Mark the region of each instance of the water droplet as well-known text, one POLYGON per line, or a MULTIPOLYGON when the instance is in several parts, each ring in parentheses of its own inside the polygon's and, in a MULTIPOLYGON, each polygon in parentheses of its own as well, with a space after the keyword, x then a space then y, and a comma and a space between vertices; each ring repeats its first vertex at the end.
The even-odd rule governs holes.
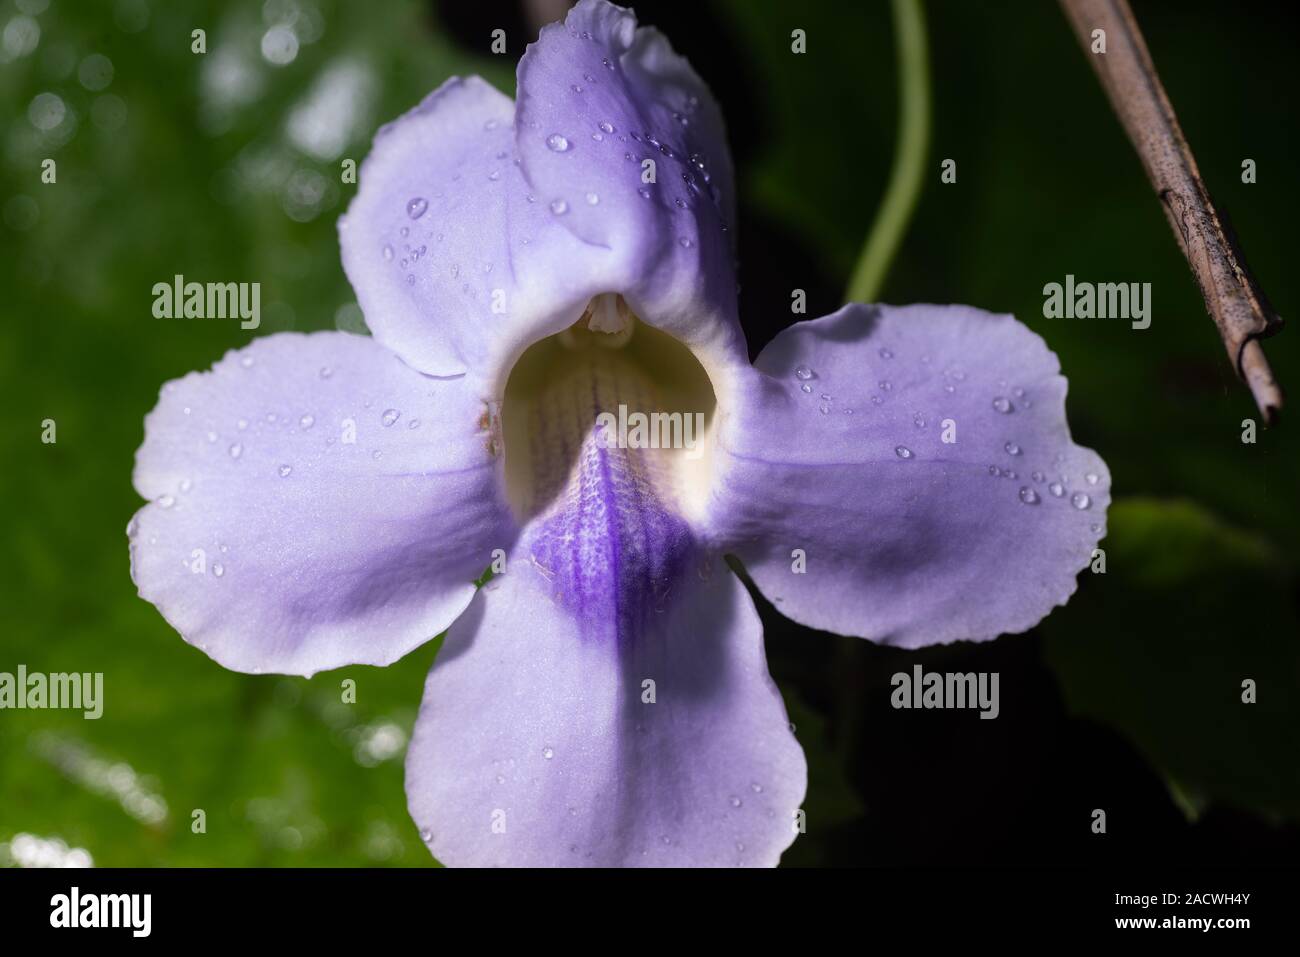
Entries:
POLYGON ((693 244, 692 240, 686 237, 681 237, 679 240, 679 244, 684 248, 691 248, 693 244))
POLYGON ((581 94, 584 88, 577 84, 572 84, 571 88, 573 92, 581 94))
MULTIPOLYGON (((416 197, 408 201, 406 209, 409 218, 413 220, 420 218, 426 211, 428 207, 427 199, 416 197)), ((403 235, 408 235, 404 232, 403 235)))
POLYGON ((810 380, 816 378, 815 372, 809 366, 800 365, 794 369, 794 374, 797 379, 804 380, 810 380))
POLYGON ((329 379, 332 375, 332 369, 328 366, 323 366, 319 371, 320 378, 325 379, 329 379))
POLYGON ((1055 497, 1062 497, 1064 494, 1064 486, 1058 482, 1053 482, 1048 485, 1049 492, 1055 497))
POLYGON ((914 424, 916 428, 921 429, 925 428, 927 423, 925 418, 918 413, 914 415, 914 424))
POLYGON ((892 385, 888 380, 883 380, 879 382, 879 388, 883 391, 887 392, 892 390, 892 385))
POLYGON ((611 134, 615 132, 615 127, 607 122, 603 121, 598 124, 598 128, 605 134, 611 134))
POLYGON ((501 784, 505 783, 506 779, 504 775, 498 774, 496 777, 496 783, 501 784))
POLYGON ((400 411, 391 408, 384 411, 381 418, 382 424, 386 427, 390 427, 397 421, 400 416, 400 411))
POLYGON ((500 177, 500 173, 498 170, 494 170, 489 173, 488 177, 490 181, 498 181, 500 177))
POLYGON ((950 394, 955 393, 955 388, 952 384, 948 384, 944 386, 944 391, 950 394))
POLYGON ((806 383, 799 386, 802 392, 810 394, 812 391, 812 386, 806 383))
POLYGON ((554 750, 550 747, 545 747, 542 752, 544 758, 548 760, 552 759, 554 756, 554 750))
POLYGON ((1077 510, 1084 510, 1089 508, 1091 503, 1090 496, 1082 492, 1076 492, 1071 498, 1071 503, 1077 510))
POLYGON ((729 799, 730 805, 734 808, 738 808, 742 806, 742 800, 737 796, 732 795, 729 799))
POLYGON ((881 397, 877 395, 872 395, 871 400, 872 404, 876 405, 880 405, 883 401, 881 397))
POLYGON ((376 449, 372 451, 372 459, 377 460, 382 457, 382 451, 376 449))
POLYGON ((902 459, 910 459, 913 455, 912 451, 904 446, 898 446, 895 450, 897 456, 902 459))
POLYGON ((588 192, 585 197, 587 204, 593 206, 599 204, 599 195, 593 192, 588 192))
POLYGON ((213 564, 212 569, 213 575, 218 578, 222 577, 224 574, 224 566, 219 562, 213 564))
POLYGON ((409 286, 413 286, 415 283, 415 276, 412 274, 407 274, 405 278, 406 284, 409 286))
POLYGON ((419 427, 420 423, 420 419, 411 419, 408 424, 408 429, 415 429, 419 427))
POLYGON ((645 199, 649 200, 652 196, 651 190, 647 186, 643 186, 638 189, 638 193, 645 199))
POLYGON ((166 494, 157 499, 157 504, 161 507, 165 509, 172 507, 175 503, 175 499, 171 494, 166 494))
POLYGON ((997 465, 991 465, 987 468, 990 475, 996 477, 1001 475, 1001 470, 997 465))
POLYGON ((314 417, 310 414, 305 414, 300 417, 299 423, 301 428, 308 429, 312 427, 314 423, 314 417))
POLYGON ((1018 492, 1018 496, 1021 502, 1028 505, 1037 505, 1040 501, 1039 496, 1035 490, 1027 487, 1021 487, 1018 492))
POLYGON ((1025 394, 1025 389, 1018 387, 1012 390, 1013 395, 1017 398, 1024 398, 1025 394))
POLYGON ((292 466, 283 463, 278 470, 278 474, 283 478, 288 477, 292 472, 292 466))
POLYGON ((557 199, 550 204, 550 208, 553 214, 558 215, 564 215, 568 210, 568 205, 566 201, 562 199, 557 199))
POLYGON ((229 447, 228 452, 231 458, 238 459, 242 454, 243 448, 240 443, 234 443, 229 447))
POLYGON ((998 396, 993 399, 992 404, 994 409, 1000 413, 1005 414, 1009 414, 1015 409, 1010 400, 1002 396, 998 396))
POLYGON ((612 71, 616 68, 614 66, 608 58, 602 58, 602 64, 608 69, 612 71))
POLYGON ((1085 480, 1092 485, 1096 485, 1099 481, 1099 476, 1094 473, 1087 473, 1085 476, 1085 480))
POLYGON ((819 411, 823 414, 830 414, 831 408, 829 404, 823 402, 819 407, 819 411))
MULTIPOLYGON (((433 839, 433 835, 431 831, 427 829, 420 830, 420 838, 425 844, 430 843, 433 839)), ((494 123, 496 121, 489 121, 494 123)))
POLYGON ((751 788, 754 793, 762 793, 763 789, 762 785, 757 783, 752 783, 751 788))
POLYGON ((183 493, 188 493, 192 487, 192 481, 188 478, 181 481, 178 486, 179 490, 183 493))
POLYGON ((880 357, 884 359, 890 359, 894 357, 892 351, 887 348, 880 348, 879 353, 880 357))
POLYGON ((1034 481, 1038 483, 1042 483, 1045 479, 1044 474, 1040 471, 1034 471, 1031 476, 1034 481))
POLYGON ((1014 456, 1019 456, 1022 452, 1021 448, 1014 442, 1009 441, 1005 443, 1004 448, 1007 454, 1014 456))
POLYGON ((557 152, 564 152, 570 150, 570 144, 566 137, 558 133, 553 133, 547 138, 546 144, 550 150, 557 152))
POLYGON ((391 245, 385 244, 382 250, 382 254, 385 261, 391 261, 395 255, 391 245))

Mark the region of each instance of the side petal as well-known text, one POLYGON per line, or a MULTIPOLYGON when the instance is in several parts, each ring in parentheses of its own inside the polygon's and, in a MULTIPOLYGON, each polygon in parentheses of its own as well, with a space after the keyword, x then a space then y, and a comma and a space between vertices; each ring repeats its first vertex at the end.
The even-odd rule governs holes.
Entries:
POLYGON ((600 0, 581 0, 562 22, 545 27, 519 63, 516 137, 523 173, 539 201, 565 212, 555 218, 584 243, 608 251, 609 291, 621 292, 639 315, 705 356, 719 349, 745 357, 744 342, 735 313, 735 278, 728 226, 733 220, 733 174, 720 110, 701 78, 656 29, 638 27, 633 12, 600 0))
POLYGON ((461 374, 474 359, 481 330, 500 328, 503 316, 492 311, 492 291, 508 279, 510 240, 505 211, 511 169, 513 102, 480 78, 451 78, 411 111, 380 129, 360 171, 358 192, 338 224, 343 264, 374 337, 420 371, 440 375, 461 374))
POLYGON ((1013 318, 963 306, 848 307, 830 316, 797 324, 781 333, 760 355, 745 400, 720 430, 720 481, 712 515, 718 541, 738 553, 758 587, 790 618, 813 627, 906 647, 1025 631, 1069 598, 1103 531, 1111 481, 1098 455, 1072 442, 1065 416, 1066 381, 1044 341, 1013 318))
POLYGON ((494 548, 509 548, 514 533, 498 489, 498 462, 485 428, 484 407, 459 380, 437 380, 415 372, 371 339, 340 333, 286 334, 269 336, 227 355, 208 372, 195 372, 164 386, 158 405, 145 419, 145 442, 137 453, 134 484, 149 503, 134 516, 128 529, 132 576, 140 591, 186 639, 225 666, 238 671, 307 674, 348 664, 387 664, 444 630, 469 603, 494 548))
POLYGON ((660 616, 630 641, 584 640, 568 608, 551 597, 552 584, 525 554, 508 566, 508 574, 489 583, 450 632, 429 677, 406 763, 408 807, 432 853, 447 865, 590 866, 774 865, 795 837, 794 814, 804 796, 807 769, 763 655, 761 625, 747 592, 720 560, 698 561, 680 583, 660 616))

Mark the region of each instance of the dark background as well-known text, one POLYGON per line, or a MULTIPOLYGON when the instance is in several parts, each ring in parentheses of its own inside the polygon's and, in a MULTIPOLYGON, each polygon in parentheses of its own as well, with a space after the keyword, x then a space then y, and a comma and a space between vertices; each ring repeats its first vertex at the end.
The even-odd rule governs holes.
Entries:
MULTIPOLYGON (((479 73, 511 93, 515 61, 535 32, 516 3, 0 1, 0 28, 28 16, 41 30, 34 50, 7 35, 1 64, 0 335, 5 546, 0 566, 0 669, 105 671, 106 716, 97 723, 63 712, 0 712, 0 864, 18 833, 85 849, 99 865, 430 864, 405 810, 400 756, 436 646, 426 646, 389 669, 348 668, 308 680, 231 674, 182 642, 129 582, 124 526, 139 503, 129 483, 133 456, 160 386, 248 340, 237 324, 154 320, 150 287, 177 274, 262 282, 262 335, 282 329, 364 328, 340 266, 334 224, 355 188, 338 182, 339 160, 364 158, 372 132, 452 74, 479 73), (336 143, 307 148, 289 120, 327 75, 362 77, 336 143), (261 56, 261 36, 283 22, 303 38, 293 61, 276 67, 261 56), (59 95, 69 115, 50 131, 32 123, 31 101, 44 91, 59 95), (338 704, 339 680, 358 681, 357 705, 338 704), (58 160, 58 184, 40 184, 40 159, 58 160), (507 30, 508 55, 488 54, 494 28, 507 30), (191 834, 190 809, 205 808, 209 833, 191 834), (207 29, 208 54, 191 54, 189 33, 207 29), (39 442, 43 418, 58 421, 58 444, 39 442)), ((935 117, 924 193, 881 298, 890 302, 962 302, 1015 314, 1047 339, 1070 379, 1069 418, 1076 440, 1101 452, 1114 476, 1105 575, 1082 574, 1078 595, 1029 634, 914 653, 812 632, 784 620, 761 599, 770 663, 809 757, 808 831, 784 857, 788 865, 1193 862, 1292 863, 1300 846, 1300 653, 1297 646, 1300 439, 1291 420, 1242 444, 1242 420, 1258 414, 1233 372, 1159 206, 1064 17, 1053 2, 937 3, 927 4, 935 117), (928 670, 1001 672, 1001 715, 891 710, 889 677, 918 661, 928 670), (1070 273, 1082 280, 1152 283, 1153 324, 1042 318, 1042 287, 1070 273), (1242 679, 1258 681, 1258 704, 1240 703, 1242 679), (957 184, 939 183, 943 158, 957 160, 957 184), (1090 833, 1092 809, 1106 809, 1108 834, 1090 833)), ((738 174, 741 307, 753 354, 790 321, 790 290, 807 289, 810 317, 836 309, 888 179, 897 122, 893 28, 888 4, 718 0, 637 5, 642 21, 660 26, 716 92, 726 116, 738 174), (793 28, 808 31, 808 53, 789 52, 793 28)), ((1295 31, 1285 5, 1140 2, 1135 11, 1210 190, 1230 217, 1258 279, 1283 317, 1296 306, 1295 31), (1257 161, 1258 182, 1241 183, 1242 159, 1257 161)), ((1293 329, 1265 347, 1283 385, 1300 383, 1293 329)), ((1015 574, 1019 555, 989 556, 1015 574)))

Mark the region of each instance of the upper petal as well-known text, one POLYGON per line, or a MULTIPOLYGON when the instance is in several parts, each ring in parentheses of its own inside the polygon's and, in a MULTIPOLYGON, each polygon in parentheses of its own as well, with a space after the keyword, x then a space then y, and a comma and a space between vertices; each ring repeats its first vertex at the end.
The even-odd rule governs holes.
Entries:
POLYGON ((1065 416, 1066 381, 1045 342, 1013 318, 962 306, 849 307, 836 314, 787 328, 763 351, 744 401, 720 431, 719 491, 714 506, 715 533, 739 554, 759 588, 788 616, 810 626, 906 647, 1027 630, 1069 598, 1103 531, 1111 481, 1098 455, 1072 442, 1065 416))
POLYGON ((512 559, 505 576, 488 584, 449 634, 431 672, 406 761, 409 810, 435 856, 448 865, 568 866, 774 865, 795 837, 795 817, 806 787, 806 766, 763 655, 761 625, 747 592, 721 561, 697 558, 661 611, 641 630, 624 641, 585 641, 568 606, 552 598, 552 584, 524 553, 512 559))
POLYGON ((158 406, 145 419, 145 441, 137 454, 134 485, 151 502, 137 513, 129 528, 132 576, 142 596, 154 604, 184 638, 230 669, 304 674, 348 664, 387 664, 440 632, 466 607, 494 548, 509 548, 513 534, 507 508, 498 496, 498 463, 484 423, 484 408, 460 380, 437 380, 415 372, 370 338, 337 333, 285 334, 258 339, 245 349, 229 353, 208 372, 196 372, 164 386, 158 406))
POLYGON ((525 175, 540 200, 566 210, 558 219, 582 241, 610 251, 617 286, 641 316, 699 351, 744 344, 735 320, 735 280, 728 230, 734 203, 731 166, 720 109, 697 74, 656 29, 637 27, 634 13, 601 0, 581 0, 563 22, 547 26, 521 60, 518 72, 517 144, 525 175), (645 182, 646 160, 653 163, 653 182, 645 182))

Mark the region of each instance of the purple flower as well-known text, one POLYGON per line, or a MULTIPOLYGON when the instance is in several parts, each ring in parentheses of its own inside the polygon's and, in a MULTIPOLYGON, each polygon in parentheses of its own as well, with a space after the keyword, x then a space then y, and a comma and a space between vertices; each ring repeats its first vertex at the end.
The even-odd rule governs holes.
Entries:
POLYGON ((451 80, 379 134, 340 232, 344 264, 375 338, 333 333, 271 335, 165 387, 136 460, 135 487, 149 500, 129 527, 133 580, 186 640, 235 671, 307 674, 351 664, 386 664, 450 628, 430 676, 406 763, 409 810, 433 854, 448 864, 774 864, 794 839, 806 764, 765 663, 759 619, 746 589, 721 558, 730 552, 783 613, 804 625, 909 648, 1026 630, 1069 597, 1103 530, 1110 481, 1098 455, 1072 444, 1063 412, 1066 383, 1045 343, 1013 318, 961 306, 851 306, 782 332, 751 366, 737 315, 730 242, 732 175, 720 114, 706 87, 660 34, 602 0, 584 0, 522 57, 516 103, 476 78, 451 80))

